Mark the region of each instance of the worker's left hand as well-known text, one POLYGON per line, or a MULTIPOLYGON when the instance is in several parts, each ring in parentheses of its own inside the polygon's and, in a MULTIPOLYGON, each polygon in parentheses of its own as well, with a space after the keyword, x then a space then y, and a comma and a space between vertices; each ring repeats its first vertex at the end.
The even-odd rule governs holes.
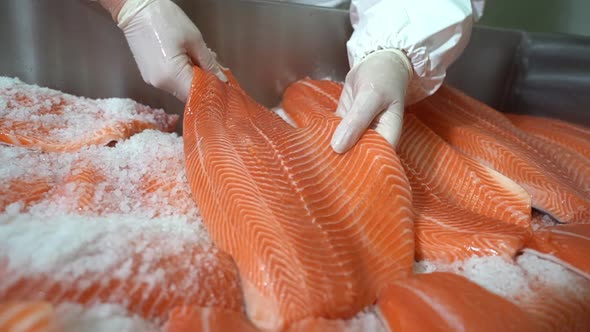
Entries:
POLYGON ((172 94, 183 102, 187 99, 193 75, 193 68, 196 64, 202 69, 213 73, 223 81, 227 80, 216 60, 216 56, 207 46, 200 31, 179 7, 172 0, 99 0, 103 6, 110 11, 118 25, 124 33, 143 78, 145 82, 172 94))
POLYGON ((334 150, 339 153, 344 153, 354 146, 366 130, 370 127, 374 129, 380 134, 394 147, 399 139, 401 132, 406 91, 413 71, 410 61, 405 54, 397 50, 380 50, 369 55, 359 63, 353 67, 346 77, 336 114, 343 118, 333 135, 331 144, 334 150))

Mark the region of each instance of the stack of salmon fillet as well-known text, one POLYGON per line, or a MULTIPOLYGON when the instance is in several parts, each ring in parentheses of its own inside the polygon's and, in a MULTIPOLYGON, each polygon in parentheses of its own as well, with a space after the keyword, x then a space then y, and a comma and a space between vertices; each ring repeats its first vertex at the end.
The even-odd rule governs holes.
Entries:
POLYGON ((330 139, 340 119, 334 114, 342 88, 340 83, 307 79, 293 83, 284 93, 282 107, 287 121, 251 99, 228 71, 228 84, 197 68, 184 116, 183 138, 172 133, 179 118, 125 99, 91 100, 0 77, 0 269, 0 331, 396 331, 588 331, 590 326, 590 129, 556 120, 500 113, 445 85, 436 94, 406 110, 402 136, 395 149, 371 129, 350 152, 339 156, 330 148, 330 139))

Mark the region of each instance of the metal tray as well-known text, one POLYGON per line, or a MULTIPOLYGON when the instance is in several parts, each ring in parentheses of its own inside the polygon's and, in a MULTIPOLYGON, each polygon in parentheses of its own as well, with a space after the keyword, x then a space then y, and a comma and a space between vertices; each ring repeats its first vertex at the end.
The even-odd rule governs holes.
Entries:
MULTIPOLYGON (((5 0, 0 2, 0 75, 18 77, 27 82, 93 98, 110 97, 128 97, 149 105, 163 108, 172 113, 182 114, 183 105, 175 99, 143 82, 124 38, 107 13, 93 1, 79 0, 45 1, 39 0, 5 0)), ((277 104, 284 89, 289 83, 306 76, 343 80, 348 69, 345 44, 352 31, 347 11, 266 1, 228 0, 189 0, 176 2, 196 23, 211 48, 215 50, 223 64, 230 67, 248 93, 258 101, 271 108, 277 104)), ((546 115, 590 126, 590 38, 556 35, 530 34, 520 31, 476 27, 466 50, 460 58, 449 70, 447 82, 501 111, 546 115)))

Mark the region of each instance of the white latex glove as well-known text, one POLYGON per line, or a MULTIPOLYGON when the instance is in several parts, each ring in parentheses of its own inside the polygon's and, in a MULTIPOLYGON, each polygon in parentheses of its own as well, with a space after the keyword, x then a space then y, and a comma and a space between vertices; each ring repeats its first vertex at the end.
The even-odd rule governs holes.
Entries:
POLYGON ((410 61, 403 52, 393 49, 374 51, 351 69, 346 77, 336 114, 343 118, 333 135, 331 144, 334 150, 339 153, 344 153, 354 146, 366 130, 371 127, 381 134, 394 148, 399 138, 402 124, 406 91, 413 72, 410 61))
POLYGON ((212 72, 223 81, 227 80, 216 60, 215 54, 207 47, 199 30, 180 8, 170 0, 101 0, 102 5, 110 11, 118 25, 124 33, 142 76, 145 82, 172 94, 183 102, 187 99, 193 75, 193 66, 197 65, 204 70, 212 72))

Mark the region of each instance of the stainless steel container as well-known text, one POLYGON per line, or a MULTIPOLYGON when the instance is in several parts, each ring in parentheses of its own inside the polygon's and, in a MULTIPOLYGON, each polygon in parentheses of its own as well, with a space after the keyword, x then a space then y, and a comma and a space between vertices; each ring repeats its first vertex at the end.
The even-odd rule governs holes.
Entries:
MULTIPOLYGON (((0 4, 0 76, 17 76, 27 82, 93 98, 106 97, 128 97, 155 107, 161 107, 172 113, 182 114, 183 105, 175 99, 143 82, 124 38, 107 13, 94 2, 87 0, 2 0, 0 4)), ((348 69, 345 44, 352 31, 347 11, 265 1, 211 0, 187 0, 177 2, 201 30, 210 47, 216 51, 222 63, 230 68, 250 95, 267 106, 275 106, 280 100, 281 93, 288 84, 306 76, 343 80, 348 69)), ((450 68, 447 82, 500 110, 547 115, 590 125, 590 38, 556 35, 533 35, 522 32, 478 27, 474 31, 469 45, 459 60, 450 68)))

